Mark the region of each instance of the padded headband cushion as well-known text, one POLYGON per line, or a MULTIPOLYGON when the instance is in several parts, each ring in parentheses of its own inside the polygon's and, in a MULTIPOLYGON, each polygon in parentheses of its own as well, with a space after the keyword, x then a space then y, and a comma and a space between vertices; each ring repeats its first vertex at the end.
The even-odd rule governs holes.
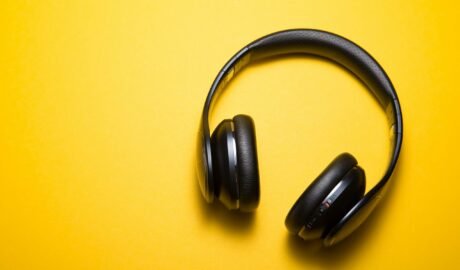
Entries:
POLYGON ((312 214, 314 210, 330 192, 352 168, 357 165, 357 161, 351 154, 343 153, 333 160, 328 166, 313 182, 303 193, 296 202, 286 217, 285 224, 288 230, 293 234, 297 234, 305 224, 307 218, 312 214))
POLYGON ((268 35, 248 45, 252 53, 254 60, 285 54, 302 53, 311 54, 329 59, 343 66, 352 72, 365 83, 376 97, 385 110, 390 102, 391 104, 395 96, 395 92, 391 83, 381 66, 363 49, 351 41, 347 39, 337 35, 323 31, 310 29, 293 29, 268 35))
POLYGON ((256 143, 254 122, 248 115, 238 115, 233 118, 235 137, 237 151, 237 167, 239 191, 240 210, 245 211, 252 211, 258 206, 260 197, 259 178, 256 143))

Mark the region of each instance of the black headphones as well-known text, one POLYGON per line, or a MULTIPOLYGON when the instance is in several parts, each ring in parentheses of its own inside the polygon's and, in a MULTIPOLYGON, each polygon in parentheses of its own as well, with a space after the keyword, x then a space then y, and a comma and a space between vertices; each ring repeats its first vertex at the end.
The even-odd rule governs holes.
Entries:
POLYGON ((357 165, 357 160, 350 154, 344 153, 335 158, 302 194, 287 215, 285 225, 289 231, 307 240, 314 239, 323 239, 324 245, 329 246, 343 239, 356 229, 369 215, 385 192, 388 181, 396 165, 401 148, 403 125, 400 104, 393 85, 383 69, 372 56, 356 44, 340 36, 323 31, 308 29, 293 29, 270 34, 251 43, 235 54, 220 71, 213 83, 206 99, 201 120, 198 147, 198 176, 201 192, 208 203, 217 198, 229 209, 238 209, 242 211, 254 211, 259 204, 260 192, 254 121, 248 115, 239 115, 221 122, 210 136, 209 119, 209 111, 214 98, 241 69, 251 63, 271 57, 290 54, 310 54, 331 60, 345 67, 365 83, 385 111, 390 125, 392 146, 391 160, 385 173, 379 182, 365 195, 365 174, 363 169, 357 165))

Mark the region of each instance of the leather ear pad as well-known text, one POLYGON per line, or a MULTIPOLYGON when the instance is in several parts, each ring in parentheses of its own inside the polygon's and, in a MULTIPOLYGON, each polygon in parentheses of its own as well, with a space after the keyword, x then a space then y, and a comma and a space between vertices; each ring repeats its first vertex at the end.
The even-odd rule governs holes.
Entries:
POLYGON ((249 116, 245 115, 237 115, 233 118, 237 155, 237 167, 239 191, 240 210, 245 211, 252 211, 256 209, 259 203, 260 197, 260 191, 259 176, 256 141, 254 121, 249 116))
POLYGON ((301 195, 289 212, 285 221, 285 225, 290 232, 294 234, 297 234, 305 224, 307 218, 312 214, 315 209, 332 190, 336 185, 351 169, 357 165, 357 161, 350 153, 343 153, 333 160, 326 168, 301 195))

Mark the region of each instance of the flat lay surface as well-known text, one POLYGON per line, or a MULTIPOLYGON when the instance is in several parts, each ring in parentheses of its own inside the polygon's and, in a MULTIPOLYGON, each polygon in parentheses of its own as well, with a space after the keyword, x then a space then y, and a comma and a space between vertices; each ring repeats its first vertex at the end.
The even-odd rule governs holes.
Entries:
POLYGON ((0 269, 386 269, 455 268, 458 260, 460 219, 458 215, 459 157, 458 63, 460 59, 458 30, 459 4, 422 1, 387 1, 383 3, 327 1, 318 2, 294 1, 189 1, 181 3, 150 1, 7 1, 0 4, 0 227, 0 269), (288 234, 283 222, 287 213, 298 197, 329 162, 342 152, 352 152, 366 173, 367 190, 375 184, 384 171, 389 155, 389 132, 384 112, 361 82, 338 65, 313 57, 292 56, 250 66, 234 78, 216 104, 211 119, 212 130, 222 120, 241 113, 251 115, 256 127, 261 187, 261 203, 254 214, 231 213, 218 203, 208 205, 201 196, 195 174, 196 137, 202 108, 207 92, 219 70, 232 55, 248 43, 264 35, 289 28, 316 28, 339 34, 357 43, 377 59, 392 80, 400 99, 404 121, 404 137, 401 155, 388 194, 366 223, 347 240, 329 249, 323 249, 316 243, 307 243, 288 234))

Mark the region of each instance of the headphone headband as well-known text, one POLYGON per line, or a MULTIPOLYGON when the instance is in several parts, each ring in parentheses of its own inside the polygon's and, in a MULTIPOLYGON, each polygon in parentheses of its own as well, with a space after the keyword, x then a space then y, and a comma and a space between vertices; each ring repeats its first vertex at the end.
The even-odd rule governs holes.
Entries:
POLYGON ((395 90, 390 80, 383 69, 372 56, 359 46, 346 38, 324 31, 308 29, 293 29, 274 33, 263 37, 249 44, 234 55, 225 65, 218 74, 212 85, 205 102, 200 127, 199 146, 199 163, 206 167, 199 168, 199 179, 202 192, 208 202, 212 201, 211 192, 214 188, 212 178, 212 164, 210 139, 209 114, 212 103, 214 99, 234 76, 243 68, 251 63, 271 57, 290 54, 307 54, 326 58, 341 65, 350 71, 366 84, 386 113, 391 130, 392 140, 392 152, 390 161, 386 171, 381 179, 345 216, 331 231, 330 236, 324 240, 326 244, 331 244, 347 235, 357 227, 368 215, 376 205, 386 189, 383 188, 388 181, 395 167, 400 151, 402 142, 403 126, 400 104, 395 90))

